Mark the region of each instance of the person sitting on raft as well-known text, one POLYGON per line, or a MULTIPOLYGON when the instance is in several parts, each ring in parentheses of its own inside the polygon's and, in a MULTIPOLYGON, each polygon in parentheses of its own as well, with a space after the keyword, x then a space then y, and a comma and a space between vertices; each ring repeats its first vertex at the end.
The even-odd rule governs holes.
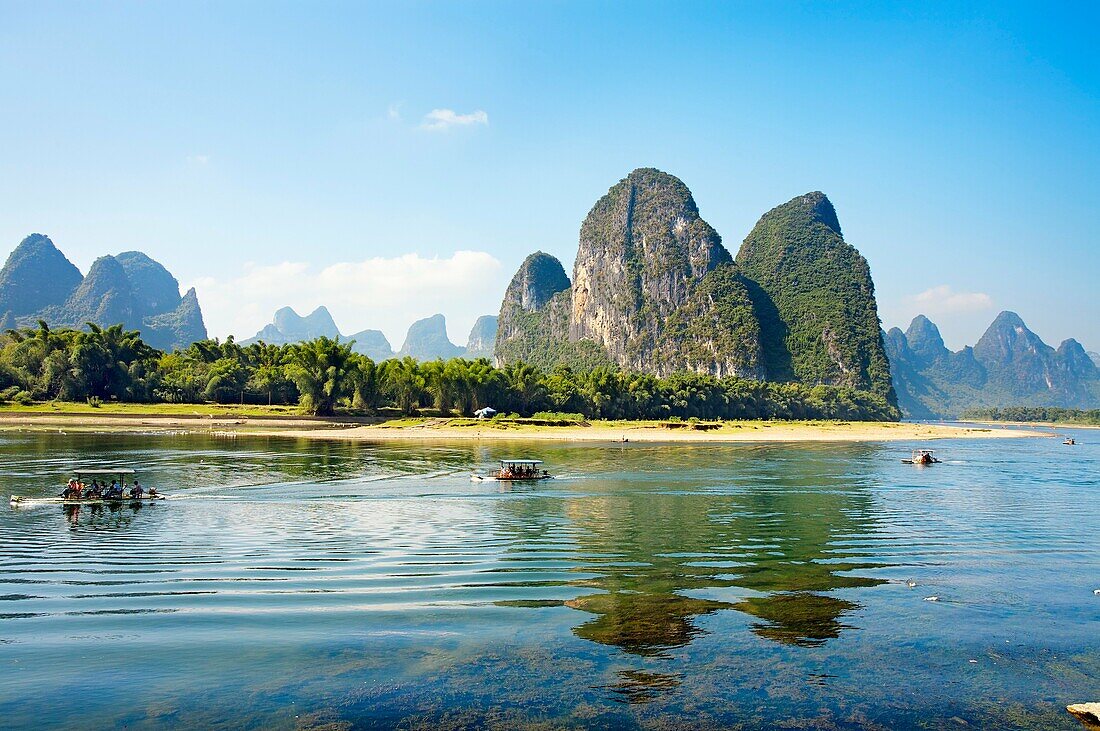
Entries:
POLYGON ((139 482, 135 480, 134 484, 130 491, 130 497, 133 499, 141 499, 144 491, 139 482))
POLYGON ((75 478, 70 478, 60 496, 64 499, 76 498, 79 497, 79 492, 75 478))
POLYGON ((87 490, 83 490, 82 497, 89 499, 97 499, 103 497, 103 488, 94 480, 92 484, 87 490))

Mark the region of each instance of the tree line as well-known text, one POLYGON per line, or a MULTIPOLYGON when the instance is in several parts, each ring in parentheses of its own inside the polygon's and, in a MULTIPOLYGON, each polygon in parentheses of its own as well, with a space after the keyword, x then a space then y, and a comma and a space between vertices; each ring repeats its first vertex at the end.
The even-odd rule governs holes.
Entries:
POLYGON ((964 413, 961 418, 968 420, 983 421, 1031 422, 1062 423, 1094 425, 1100 425, 1100 409, 1085 410, 1056 407, 1027 406, 973 409, 964 413))
POLYGON ((103 328, 89 323, 87 330, 52 329, 43 321, 38 328, 11 330, 0 337, 0 401, 109 401, 151 403, 293 404, 310 414, 399 412, 408 416, 429 409, 438 414, 470 415, 484 407, 525 416, 544 411, 582 415, 590 419, 816 419, 897 420, 899 412, 879 395, 846 388, 723 378, 686 372, 663 378, 601 366, 583 371, 560 367, 545 372, 523 362, 497 368, 486 358, 419 362, 409 357, 376 362, 352 350, 352 344, 324 337, 287 346, 258 342, 243 347, 232 339, 199 341, 182 350, 166 353, 148 346, 137 331, 126 331, 121 324, 103 328))

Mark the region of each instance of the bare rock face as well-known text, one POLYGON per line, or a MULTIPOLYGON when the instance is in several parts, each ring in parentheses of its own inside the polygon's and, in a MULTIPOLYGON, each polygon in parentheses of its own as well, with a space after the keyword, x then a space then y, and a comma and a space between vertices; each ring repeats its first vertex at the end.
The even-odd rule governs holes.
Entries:
POLYGON ((469 359, 482 358, 492 359, 495 349, 495 345, 498 323, 498 315, 485 315, 478 318, 471 330, 468 339, 464 356, 469 359))
POLYGON ((695 285, 718 264, 731 262, 730 253, 722 246, 719 234, 701 218, 687 185, 673 176, 648 167, 636 170, 609 190, 592 208, 581 227, 579 248, 574 268, 570 340, 588 339, 602 346, 614 362, 627 369, 650 370, 661 343, 664 321, 686 301, 695 285))
POLYGON ((748 289, 716 231, 703 220, 687 186, 672 175, 650 168, 636 170, 610 189, 593 207, 582 224, 572 287, 557 260, 539 252, 528 258, 514 277, 502 303, 497 336, 497 361, 504 364, 521 360, 547 369, 559 364, 581 369, 605 364, 664 376, 681 369, 718 376, 764 377, 758 323, 748 289))

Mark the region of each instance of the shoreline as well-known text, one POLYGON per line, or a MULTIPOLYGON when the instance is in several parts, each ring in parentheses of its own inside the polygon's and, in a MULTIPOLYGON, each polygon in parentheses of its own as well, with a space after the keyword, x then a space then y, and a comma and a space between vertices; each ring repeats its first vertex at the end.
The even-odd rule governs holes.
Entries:
POLYGON ((1037 422, 1003 421, 977 420, 969 423, 980 424, 992 426, 1005 426, 1015 428, 1022 428, 1035 430, 1042 429, 1100 429, 1100 425, 1096 424, 1082 424, 1067 422, 1037 422))
POLYGON ((1052 433, 998 423, 987 426, 959 426, 913 422, 781 421, 733 421, 701 424, 702 430, 687 422, 596 421, 566 426, 550 426, 504 421, 480 421, 458 417, 408 418, 372 422, 360 417, 311 417, 299 415, 236 416, 164 414, 58 413, 0 413, 0 431, 131 433, 206 433, 229 437, 264 436, 366 442, 468 442, 509 440, 570 442, 725 443, 812 442, 863 442, 990 438, 1051 438, 1052 433))

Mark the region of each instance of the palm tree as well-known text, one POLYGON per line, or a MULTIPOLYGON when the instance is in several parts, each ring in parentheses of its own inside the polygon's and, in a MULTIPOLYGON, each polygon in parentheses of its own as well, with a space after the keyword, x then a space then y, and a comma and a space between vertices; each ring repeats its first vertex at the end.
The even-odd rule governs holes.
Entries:
POLYGON ((505 373, 513 394, 517 400, 520 412, 525 415, 531 415, 533 404, 543 399, 547 391, 541 381, 542 375, 535 367, 525 363, 520 362, 506 366, 505 373))
POLYGON ((425 387, 424 379, 420 372, 419 363, 413 358, 407 356, 404 358, 385 361, 380 368, 379 379, 382 386, 394 401, 395 406, 405 415, 412 415, 419 405, 421 396, 425 387))
POLYGON ((336 404, 339 399, 349 395, 353 384, 353 373, 356 366, 356 357, 350 346, 323 336, 312 341, 300 343, 291 347, 286 372, 302 394, 301 405, 306 412, 318 415, 332 415, 336 404))

